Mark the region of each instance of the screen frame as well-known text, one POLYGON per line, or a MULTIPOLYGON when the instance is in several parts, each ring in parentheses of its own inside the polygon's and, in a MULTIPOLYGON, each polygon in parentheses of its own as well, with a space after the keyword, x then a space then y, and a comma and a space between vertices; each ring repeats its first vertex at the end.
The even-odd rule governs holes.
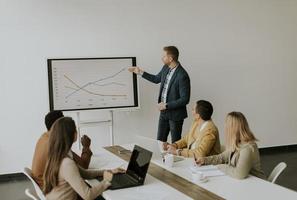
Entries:
MULTIPOLYGON (((136 57, 91 57, 87 58, 49 58, 47 59, 48 79, 48 83, 49 101, 49 105, 50 111, 58 110, 54 108, 54 97, 53 93, 52 68, 52 61, 67 60, 89 60, 116 59, 131 59, 132 63, 132 66, 136 66, 136 57)), ((59 109, 59 111, 73 111, 94 110, 108 110, 127 109, 131 108, 138 109, 139 107, 139 93, 138 80, 137 76, 134 72, 132 76, 133 80, 134 101, 134 105, 130 106, 124 106, 104 107, 85 108, 69 109, 59 109)))
POLYGON ((130 159, 128 164, 127 171, 126 173, 130 176, 138 181, 138 183, 143 184, 145 180, 147 174, 151 161, 153 153, 150 151, 140 146, 136 145, 134 145, 134 147, 131 153, 130 159), (149 159, 148 165, 142 178, 139 174, 135 173, 135 172, 131 165, 132 165, 133 160, 132 159, 136 151, 141 152, 147 154, 147 155, 149 159))

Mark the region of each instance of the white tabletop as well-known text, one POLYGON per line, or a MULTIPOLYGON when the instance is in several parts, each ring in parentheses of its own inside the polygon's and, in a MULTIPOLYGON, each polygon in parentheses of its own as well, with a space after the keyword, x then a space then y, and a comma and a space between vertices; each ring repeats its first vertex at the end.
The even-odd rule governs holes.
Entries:
MULTIPOLYGON (((191 198, 178 191, 159 180, 147 174, 144 186, 133 187, 124 189, 114 190, 108 190, 103 193, 103 197, 107 200, 166 200, 190 200, 191 198)), ((93 155, 92 160, 90 164, 90 168, 108 169, 115 168, 121 166, 127 167, 127 162, 107 151, 103 149, 95 155, 93 155)), ((92 186, 92 183, 97 182, 97 180, 89 180, 89 182, 92 186)))
MULTIPOLYGON (((190 168, 193 164, 193 160, 187 159, 178 162, 172 167, 168 167, 159 159, 153 159, 152 162, 162 167, 175 174, 180 176, 197 185, 228 200, 248 200, 267 199, 271 200, 275 199, 290 200, 297 200, 297 192, 288 189, 253 176, 250 176, 243 180, 238 180, 227 176, 209 177, 207 182, 203 183, 195 182, 192 180, 190 168)), ((171 199, 176 200, 186 200, 191 198, 153 177, 148 174, 144 185, 139 187, 135 187, 117 190, 108 190, 103 193, 103 197, 107 200, 150 200, 148 199, 159 200, 171 199)), ((108 169, 115 168, 120 166, 125 168, 127 166, 127 162, 102 148, 99 152, 92 157, 90 168, 108 169)), ((124 148, 131 149, 135 145, 123 145, 124 148)), ((90 184, 97 181, 98 180, 91 180, 90 184)))
POLYGON ((291 199, 297 200, 297 192, 288 189, 261 179, 253 176, 249 176, 249 177, 243 180, 238 180, 230 177, 226 175, 225 176, 209 177, 207 182, 203 183, 193 181, 191 171, 189 168, 189 166, 193 165, 193 160, 186 159, 177 163, 172 167, 165 166, 161 160, 153 160, 152 162, 188 180, 189 181, 198 185, 201 187, 222 197, 229 200, 237 200, 266 199, 281 199, 285 198, 287 200, 291 199))
MULTIPOLYGON (((207 182, 203 183, 195 182, 192 180, 192 176, 190 168, 193 164, 193 159, 186 159, 182 161, 176 162, 173 167, 168 167, 164 165, 161 159, 153 159, 152 162, 166 169, 171 172, 184 178, 193 183, 198 185, 203 188, 224 198, 230 200, 254 200, 261 199, 268 200, 278 199, 285 200, 297 200, 297 192, 269 182, 253 176, 249 176, 248 178, 242 180, 238 180, 230 177, 226 175, 225 176, 209 177, 207 182)), ((130 144, 128 145, 121 145, 125 148, 131 150, 135 144, 130 144)))

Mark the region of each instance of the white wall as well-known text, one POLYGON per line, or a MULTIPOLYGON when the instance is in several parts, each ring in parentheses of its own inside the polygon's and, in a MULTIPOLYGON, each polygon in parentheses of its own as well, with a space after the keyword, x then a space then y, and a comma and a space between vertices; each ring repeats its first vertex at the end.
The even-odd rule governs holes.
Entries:
MULTIPOLYGON (((163 46, 173 44, 179 47, 181 62, 190 74, 192 86, 191 106, 197 99, 209 99, 215 107, 214 120, 223 134, 223 124, 225 115, 232 110, 238 110, 245 113, 253 130, 260 141, 260 146, 273 146, 297 143, 297 91, 296 87, 297 81, 297 1, 291 0, 203 0, 168 0, 164 1, 150 0, 43 0, 0 0, 0 121, 1 125, 0 158, 0 173, 17 172, 24 166, 30 166, 36 140, 44 130, 43 118, 48 109, 48 94, 46 57, 75 57, 136 56, 138 65, 143 66, 148 72, 157 73, 161 66, 160 56, 163 46)), ((142 109, 136 112, 115 114, 115 125, 116 143, 129 143, 136 133, 155 138, 159 113, 156 108, 156 101, 159 87, 140 79, 140 98, 142 109)), ((93 139, 93 149, 108 143, 108 126, 85 130, 93 139)), ((83 118, 97 118, 102 113, 82 113, 83 118)), ((186 131, 191 121, 189 117, 184 128, 186 131)))

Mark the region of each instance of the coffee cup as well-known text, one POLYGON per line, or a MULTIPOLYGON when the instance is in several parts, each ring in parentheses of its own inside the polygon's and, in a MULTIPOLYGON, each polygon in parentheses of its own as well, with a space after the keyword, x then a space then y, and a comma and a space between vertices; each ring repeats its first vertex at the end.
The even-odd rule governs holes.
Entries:
POLYGON ((192 172, 192 179, 194 182, 198 182, 204 180, 205 178, 204 174, 201 172, 192 172))

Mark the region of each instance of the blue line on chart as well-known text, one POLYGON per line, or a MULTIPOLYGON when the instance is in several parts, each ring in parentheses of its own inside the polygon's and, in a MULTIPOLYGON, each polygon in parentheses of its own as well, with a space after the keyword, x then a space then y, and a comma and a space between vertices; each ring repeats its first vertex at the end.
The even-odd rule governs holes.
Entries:
POLYGON ((68 98, 82 89, 92 84, 94 84, 98 82, 113 78, 114 77, 121 73, 122 72, 126 70, 126 67, 122 69, 118 72, 113 75, 110 76, 105 78, 102 78, 98 80, 91 82, 89 82, 84 85, 78 89, 74 91, 65 97, 66 98, 68 98))

